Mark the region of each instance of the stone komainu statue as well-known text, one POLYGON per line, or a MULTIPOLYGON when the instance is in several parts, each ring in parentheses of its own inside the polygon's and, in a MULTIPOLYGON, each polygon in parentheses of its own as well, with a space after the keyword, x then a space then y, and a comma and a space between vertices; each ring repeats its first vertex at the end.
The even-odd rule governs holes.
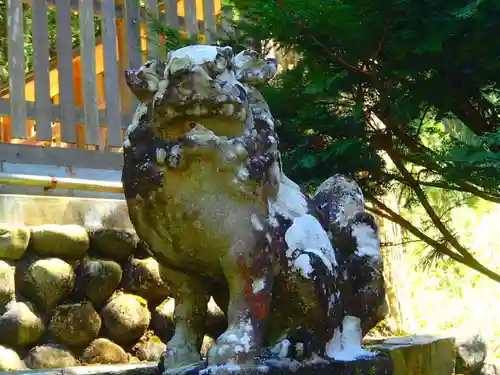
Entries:
POLYGON ((227 315, 228 325, 209 352, 206 365, 250 364, 268 347, 267 355, 279 357, 307 357, 315 353, 340 360, 372 354, 360 347, 361 337, 384 316, 385 296, 377 228, 372 217, 365 212, 362 192, 354 181, 337 174, 325 181, 311 198, 302 193, 299 186, 286 177, 281 167, 278 139, 270 109, 256 87, 270 79, 276 72, 276 60, 262 58, 253 50, 246 50, 234 56, 231 47, 194 45, 170 52, 166 62, 149 61, 139 69, 127 70, 126 77, 129 87, 141 102, 128 129, 124 146, 123 181, 130 217, 139 237, 148 244, 163 268, 163 276, 173 289, 175 301, 175 331, 162 361, 164 368, 169 369, 200 363, 200 346, 204 335, 207 302, 211 295, 227 315))

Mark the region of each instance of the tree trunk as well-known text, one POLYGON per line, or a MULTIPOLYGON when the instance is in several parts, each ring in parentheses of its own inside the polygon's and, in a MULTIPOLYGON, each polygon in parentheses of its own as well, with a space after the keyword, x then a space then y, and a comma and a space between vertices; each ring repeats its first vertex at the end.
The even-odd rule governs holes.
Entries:
MULTIPOLYGON (((413 324, 414 320, 411 308, 409 287, 406 285, 405 278, 408 268, 404 258, 404 247, 402 243, 402 232, 400 226, 391 221, 384 218, 377 217, 376 220, 379 226, 382 245, 381 249, 384 267, 384 276, 386 287, 386 299, 389 309, 389 314, 388 318, 396 324, 396 334, 402 334, 414 332, 413 324)), ((384 198, 384 203, 396 212, 398 211, 396 196, 389 195, 384 198)))

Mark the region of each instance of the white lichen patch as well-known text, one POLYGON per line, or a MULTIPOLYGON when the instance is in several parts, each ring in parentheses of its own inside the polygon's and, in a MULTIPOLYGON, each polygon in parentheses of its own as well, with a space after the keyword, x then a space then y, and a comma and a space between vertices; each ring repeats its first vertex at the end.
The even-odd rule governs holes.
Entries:
POLYGON ((141 122, 141 121, 148 113, 148 108, 146 104, 140 103, 137 108, 133 116, 133 118, 131 123, 128 127, 126 133, 124 143, 124 148, 128 148, 131 147, 131 143, 129 138, 131 133, 133 133, 141 122))
POLYGON ((314 270, 310 262, 310 257, 306 254, 301 254, 293 261, 293 265, 292 268, 300 273, 303 277, 308 278, 312 275, 313 270, 314 270))
POLYGON ((157 148, 156 151, 156 159, 158 163, 158 164, 162 165, 164 162, 167 154, 165 150, 162 148, 157 148))
POLYGON ((214 62, 218 54, 217 47, 208 45, 192 45, 169 52, 168 69, 169 74, 174 74, 180 71, 189 70, 193 67, 208 62, 214 62))
POLYGON ((291 342, 287 339, 283 339, 271 349, 271 352, 277 355, 278 357, 283 359, 288 357, 289 350, 291 345, 291 342))
POLYGON ((275 201, 269 199, 269 212, 270 222, 272 226, 277 227, 279 224, 276 219, 276 213, 287 219, 292 219, 307 214, 308 210, 307 200, 300 190, 297 184, 289 179, 282 173, 280 177, 278 193, 275 201))
POLYGON ((324 265, 328 268, 330 272, 333 272, 333 265, 335 265, 335 259, 333 256, 333 260, 326 256, 325 251, 324 251, 316 249, 307 248, 309 249, 304 249, 305 252, 314 254, 320 258, 324 265))
POLYGON ((337 264, 335 257, 335 252, 330 241, 327 234, 317 219, 308 213, 294 219, 292 226, 285 232, 285 240, 289 249, 307 251, 311 253, 318 253, 322 254, 320 258, 331 272, 337 264))
POLYGON ((236 364, 225 364, 227 365, 213 366, 208 366, 208 367, 204 369, 199 371, 199 375, 203 375, 224 374, 238 373, 242 371, 242 367, 236 364))
POLYGON ((265 286, 265 281, 263 278, 259 278, 259 279, 253 281, 252 286, 253 294, 256 294, 264 290, 265 286))
POLYGON ((376 261, 381 261, 380 244, 379 236, 373 229, 370 225, 362 223, 353 225, 352 234, 355 237, 357 245, 356 255, 361 257, 366 256, 371 258, 376 261))
POLYGON ((243 346, 246 353, 248 353, 250 350, 251 346, 250 344, 252 340, 251 339, 247 332, 246 331, 240 341, 243 346))
POLYGON ((342 325, 342 332, 339 327, 336 329, 332 338, 326 345, 325 350, 327 356, 332 359, 339 361, 354 361, 360 358, 363 358, 376 356, 376 353, 365 350, 361 347, 362 334, 361 327, 361 322, 359 318, 352 316, 345 316, 342 325))

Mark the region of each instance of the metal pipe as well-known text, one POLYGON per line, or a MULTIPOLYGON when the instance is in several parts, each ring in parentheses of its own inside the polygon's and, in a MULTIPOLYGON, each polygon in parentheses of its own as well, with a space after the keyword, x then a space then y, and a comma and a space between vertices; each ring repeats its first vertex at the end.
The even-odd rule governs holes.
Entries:
POLYGON ((103 181, 63 177, 43 176, 0 172, 0 184, 16 185, 21 186, 41 187, 45 190, 59 189, 76 190, 80 190, 96 192, 113 193, 123 194, 123 187, 121 181, 103 181))

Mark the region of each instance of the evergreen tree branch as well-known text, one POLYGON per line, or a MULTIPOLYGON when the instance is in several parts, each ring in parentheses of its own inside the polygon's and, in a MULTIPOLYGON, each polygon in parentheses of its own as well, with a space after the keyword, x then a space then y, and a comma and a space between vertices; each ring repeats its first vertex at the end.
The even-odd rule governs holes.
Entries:
POLYGON ((474 258, 470 259, 466 259, 461 255, 450 249, 446 245, 435 240, 428 236, 400 215, 391 209, 383 203, 371 195, 366 195, 367 200, 374 204, 378 208, 372 207, 366 207, 366 210, 376 215, 394 222, 399 225, 413 235, 434 248, 437 251, 466 266, 471 268, 497 282, 500 282, 500 275, 484 266, 474 258))
MULTIPOLYGON (((492 194, 481 191, 474 187, 466 187, 468 190, 458 184, 439 181, 419 181, 420 185, 424 186, 437 188, 447 190, 461 192, 466 192, 470 194, 474 195, 480 198, 493 203, 500 204, 500 195, 496 196, 492 194)), ((403 178, 394 174, 385 173, 384 176, 396 181, 408 187, 411 187, 407 181, 403 178)))
MULTIPOLYGON (((431 238, 437 229, 435 222, 441 223, 451 236, 463 243, 429 199, 436 194, 455 203, 456 195, 453 190, 500 204, 500 192, 496 188, 498 159, 494 148, 500 140, 493 139, 489 145, 490 136, 479 137, 486 147, 482 149, 472 144, 465 146, 436 137, 437 125, 425 122, 427 110, 439 118, 450 112, 480 134, 500 124, 495 112, 500 112, 499 97, 497 56, 500 50, 494 40, 492 31, 499 28, 500 5, 493 2, 481 9, 472 11, 458 2, 432 2, 423 8, 414 0, 399 2, 388 0, 383 6, 367 1, 363 3, 284 0, 236 0, 256 21, 245 30, 258 39, 274 39, 281 45, 301 51, 300 64, 279 77, 266 97, 280 125, 282 138, 289 147, 283 157, 285 164, 298 182, 304 185, 312 184, 332 173, 354 174, 358 171, 365 171, 373 178, 360 180, 365 195, 379 197, 397 181, 398 189, 411 197, 409 203, 422 203, 412 187, 417 184, 435 215, 433 219, 425 213, 425 223, 414 224, 375 205, 379 212, 446 257, 459 262, 499 282, 499 275, 483 266, 475 259, 476 249, 466 248, 465 257, 439 231, 435 240, 431 238), (380 151, 390 151, 414 180, 409 181, 389 162, 380 157, 380 151), (343 119, 351 117, 360 119, 363 112, 367 122, 349 126, 343 119), (490 40, 488 49, 476 40, 490 40), (385 173, 398 175, 398 179, 392 179, 385 173), (385 126, 374 120, 373 112, 385 126), (304 130, 312 131, 304 136, 304 130), (442 189, 438 191, 426 187, 442 189)), ((475 132, 456 128, 455 132, 464 139, 475 132)))
MULTIPOLYGON (((414 164, 421 166, 442 176, 444 172, 444 167, 432 159, 433 151, 420 143, 413 137, 407 134, 398 127, 395 122, 391 121, 390 117, 387 113, 385 117, 378 116, 391 133, 414 154, 419 156, 419 158, 399 153, 399 157, 409 161, 414 164)), ((500 203, 500 194, 494 194, 490 192, 484 192, 471 183, 466 181, 462 181, 453 181, 464 191, 470 193, 483 199, 496 203, 500 203)), ((380 138, 386 138, 386 142, 381 142, 382 148, 387 152, 391 151, 392 152, 396 151, 392 145, 390 138, 386 136, 380 138)), ((451 167, 448 163, 444 163, 447 167, 451 167)))
POLYGON ((383 46, 388 30, 390 24, 391 16, 390 12, 389 12, 386 17, 382 34, 378 44, 377 49, 373 55, 373 60, 376 60, 380 53, 383 47, 383 46))
MULTIPOLYGON (((406 179, 417 196, 421 204, 436 228, 440 231, 447 243, 451 244, 458 253, 460 253, 462 259, 462 263, 482 273, 495 281, 500 282, 500 275, 482 265, 457 239, 448 229, 441 220, 429 202, 425 193, 420 186, 418 181, 414 179, 410 172, 406 168, 400 159, 394 156, 392 152, 388 151, 388 153, 396 167, 403 176, 406 179)), ((440 251, 442 249, 436 249, 440 251)))
MULTIPOLYGON (((367 194, 366 196, 367 200, 374 204, 377 207, 366 207, 366 210, 376 215, 389 220, 399 225, 413 235, 427 244, 456 261, 465 264, 467 264, 463 256, 450 249, 446 245, 435 240, 428 236, 399 214, 394 211, 378 199, 371 195, 367 194)), ((500 274, 499 276, 499 282, 500 280, 500 274)))
POLYGON ((340 56, 324 46, 309 30, 299 18, 291 11, 289 11, 287 7, 282 0, 275 0, 279 7, 288 13, 292 19, 292 21, 302 29, 305 35, 316 43, 329 57, 334 59, 346 68, 352 71, 359 72, 366 74, 371 74, 372 72, 355 66, 343 60, 340 56))
POLYGON ((415 240, 402 241, 394 242, 381 242, 380 245, 382 247, 405 246, 403 245, 414 243, 422 243, 423 241, 424 240, 417 239, 415 240))
POLYGON ((407 169, 401 159, 391 150, 386 150, 389 156, 398 170, 406 181, 406 185, 410 187, 415 193, 424 209, 437 229, 441 232, 445 240, 449 243, 466 259, 470 259, 474 257, 466 248, 461 245, 453 234, 446 227, 437 214, 428 200, 426 194, 421 187, 420 184, 407 169))
POLYGON ((465 258, 460 254, 450 249, 446 244, 436 241, 421 231, 407 220, 376 198, 369 194, 366 195, 367 200, 377 207, 366 207, 366 210, 376 215, 389 220, 399 225, 413 235, 434 248, 437 251, 451 258, 452 259, 469 267, 497 282, 500 282, 500 275, 484 266, 473 257, 469 258, 465 258))

